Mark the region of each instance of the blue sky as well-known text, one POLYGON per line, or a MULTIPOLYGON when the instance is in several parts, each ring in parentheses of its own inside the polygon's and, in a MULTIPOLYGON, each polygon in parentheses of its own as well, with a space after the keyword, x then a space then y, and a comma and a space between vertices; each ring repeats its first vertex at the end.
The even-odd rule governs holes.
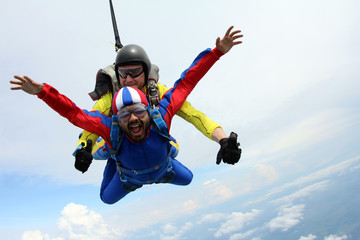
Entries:
POLYGON ((116 57, 108 1, 75 1, 15 0, 2 2, 0 10, 1 45, 0 72, 2 83, 0 98, 3 112, 0 122, 0 235, 5 239, 39 240, 90 239, 242 239, 263 240, 267 239, 332 240, 356 239, 360 236, 358 216, 360 153, 359 147, 360 125, 359 89, 360 36, 358 32, 360 3, 356 1, 263 1, 220 1, 208 0, 172 2, 163 0, 113 1, 122 43, 137 43, 146 49, 152 61, 160 67, 160 81, 170 87, 180 74, 203 49, 214 46, 216 37, 223 35, 231 24, 244 32, 243 44, 234 48, 213 67, 188 98, 192 104, 222 126, 227 133, 237 131, 243 150, 241 161, 235 166, 214 164, 219 145, 201 135, 195 128, 179 118, 174 119, 171 132, 181 144, 178 159, 194 172, 193 183, 186 187, 167 185, 146 186, 113 205, 106 205, 98 198, 104 162, 94 162, 87 173, 82 174, 74 169, 72 155, 80 130, 60 117, 34 96, 10 91, 8 82, 14 74, 28 75, 38 82, 47 82, 72 99, 78 106, 89 109, 94 105, 87 93, 93 90, 97 70, 112 63, 116 57))

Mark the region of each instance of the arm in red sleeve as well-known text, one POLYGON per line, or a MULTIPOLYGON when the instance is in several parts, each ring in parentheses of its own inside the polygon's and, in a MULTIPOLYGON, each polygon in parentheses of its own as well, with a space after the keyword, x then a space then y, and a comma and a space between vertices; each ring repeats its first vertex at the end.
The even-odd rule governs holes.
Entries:
POLYGON ((109 136, 111 124, 111 118, 101 114, 99 111, 91 112, 83 110, 78 107, 68 98, 64 95, 60 94, 57 90, 48 84, 44 84, 44 88, 37 96, 50 106, 54 110, 62 116, 67 119, 74 125, 81 128, 99 135, 104 138, 104 140, 110 145, 109 136))
POLYGON ((168 91, 164 96, 164 99, 167 99, 168 102, 166 108, 167 113, 164 118, 168 125, 169 130, 170 128, 170 123, 172 118, 181 107, 188 96, 195 87, 196 85, 214 64, 223 54, 216 48, 212 49, 207 49, 199 54, 188 69, 183 72, 179 80, 176 81, 173 88, 168 91))

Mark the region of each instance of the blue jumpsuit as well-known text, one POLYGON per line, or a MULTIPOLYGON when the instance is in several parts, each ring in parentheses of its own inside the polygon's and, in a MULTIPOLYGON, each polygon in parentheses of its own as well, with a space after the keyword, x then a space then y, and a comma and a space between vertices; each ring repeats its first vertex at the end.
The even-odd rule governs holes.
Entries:
MULTIPOLYGON (((100 196, 103 202, 110 204, 117 202, 130 192, 121 187, 124 183, 121 178, 121 174, 117 174, 117 166, 116 162, 121 163, 121 167, 126 170, 122 172, 129 181, 138 185, 143 184, 151 184, 160 180, 167 172, 169 165, 167 164, 170 159, 175 176, 169 183, 180 185, 186 185, 190 183, 193 176, 190 170, 188 169, 178 161, 169 157, 170 146, 169 141, 162 136, 151 126, 149 129, 146 139, 140 143, 134 143, 125 135, 123 135, 120 147, 115 156, 115 161, 110 159, 105 167, 103 181, 101 187, 100 196), (152 168, 152 170, 143 174, 137 174, 136 172, 152 168)), ((207 49, 199 54, 190 67, 182 73, 180 79, 175 82, 174 87, 165 93, 159 104, 159 110, 170 131, 171 120, 199 81, 219 58, 224 54, 215 48, 213 50, 207 49)), ((78 108, 72 101, 49 85, 45 84, 43 90, 37 96, 45 102, 62 116, 66 118, 73 124, 90 132, 97 134, 103 138, 107 144, 111 147, 110 134, 112 119, 102 114, 98 111, 92 112, 78 108)))

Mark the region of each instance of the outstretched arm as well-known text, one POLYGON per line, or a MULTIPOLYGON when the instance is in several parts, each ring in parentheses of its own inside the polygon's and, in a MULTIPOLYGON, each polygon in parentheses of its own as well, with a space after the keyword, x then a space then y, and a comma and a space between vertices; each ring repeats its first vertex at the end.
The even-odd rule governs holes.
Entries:
POLYGON ((170 129, 170 120, 173 116, 180 108, 183 104, 187 97, 191 92, 196 85, 212 66, 221 56, 230 51, 232 47, 241 43, 238 39, 242 37, 240 34, 239 36, 240 30, 232 31, 233 27, 230 27, 227 31, 225 35, 222 39, 217 38, 216 43, 216 47, 213 49, 208 49, 200 53, 195 59, 189 68, 184 71, 181 75, 180 79, 176 81, 173 88, 165 94, 163 100, 166 99, 168 102, 165 108, 167 113, 164 117, 170 129), (169 105, 170 101, 172 103, 169 105))
POLYGON ((98 111, 94 112, 90 112, 86 110, 83 110, 78 107, 68 98, 64 95, 60 94, 56 89, 47 84, 41 84, 34 81, 26 76, 22 77, 14 76, 15 80, 10 81, 10 83, 16 85, 15 87, 11 87, 11 90, 22 90, 27 93, 32 95, 36 95, 45 102, 45 103, 59 114, 69 120, 72 124, 76 126, 97 134, 103 137, 104 140, 110 144, 110 140, 108 138, 111 125, 111 118, 101 114, 98 111))
POLYGON ((16 75, 13 77, 19 81, 11 80, 10 79, 10 83, 18 86, 15 86, 11 87, 11 90, 22 90, 27 93, 33 95, 35 95, 41 92, 44 86, 44 84, 38 83, 26 76, 21 77, 17 75, 16 75))
MULTIPOLYGON (((241 154, 241 150, 239 147, 240 144, 237 141, 237 134, 232 132, 228 138, 222 128, 218 128, 213 131, 212 138, 216 141, 221 145, 220 151, 218 152, 217 159, 217 165, 222 161, 229 164, 234 164, 238 162, 240 158, 241 154)), ((216 40, 216 46, 218 50, 225 54, 235 45, 241 44, 243 42, 238 40, 238 39, 243 37, 240 30, 232 31, 233 27, 232 25, 227 31, 225 35, 221 40, 219 36, 216 40)))

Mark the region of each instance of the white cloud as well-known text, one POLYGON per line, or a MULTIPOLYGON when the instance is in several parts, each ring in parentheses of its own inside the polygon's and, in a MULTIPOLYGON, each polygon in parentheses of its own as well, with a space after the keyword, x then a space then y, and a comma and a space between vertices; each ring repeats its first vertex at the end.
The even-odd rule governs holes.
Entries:
MULTIPOLYGON (((318 180, 325 179, 335 174, 341 175, 345 173, 354 171, 359 168, 360 156, 357 156, 352 158, 329 166, 304 176, 299 177, 293 181, 284 184, 278 187, 271 189, 265 194, 257 199, 248 201, 250 202, 245 203, 248 205, 259 202, 264 201, 274 195, 282 192, 288 189, 293 187, 297 188, 310 183, 312 184, 318 180)), ((306 194, 306 191, 316 190, 314 189, 321 190, 325 188, 326 180, 322 182, 311 186, 309 186, 298 192, 293 195, 289 195, 287 200, 290 200, 290 198, 300 197, 300 194, 306 194)), ((274 201, 284 201, 287 199, 283 198, 274 201)))
POLYGON ((275 203, 288 203, 288 204, 299 198, 301 198, 307 196, 311 193, 315 191, 320 191, 326 189, 328 185, 329 181, 323 181, 321 182, 315 183, 311 185, 299 190, 294 193, 272 201, 270 202, 275 203))
POLYGON ((217 222, 221 220, 226 219, 226 214, 222 213, 210 213, 212 214, 208 214, 202 217, 201 218, 199 222, 198 223, 198 224, 207 223, 217 222))
POLYGON ((282 207, 278 213, 278 216, 274 218, 267 223, 267 227, 272 231, 280 230, 282 231, 286 231, 298 224, 300 223, 300 222, 303 218, 303 211, 305 207, 304 203, 303 205, 295 205, 290 207, 284 206, 282 207))
POLYGON ((335 235, 332 235, 324 237, 324 240, 343 240, 348 239, 348 236, 346 235, 339 236, 335 235))
POLYGON ((245 239, 249 239, 250 236, 255 233, 258 229, 256 228, 254 229, 252 229, 244 233, 238 233, 231 236, 229 240, 236 240, 245 239))
POLYGON ((42 240, 49 239, 47 235, 43 236, 43 235, 40 230, 35 230, 33 231, 28 231, 24 232, 22 236, 22 240, 42 240))
POLYGON ((238 212, 234 212, 228 216, 226 217, 227 221, 223 223, 215 234, 214 236, 218 238, 218 237, 222 237, 224 235, 229 234, 242 229, 246 224, 254 219, 260 212, 260 211, 256 209, 252 209, 251 212, 244 213, 238 212))
MULTIPOLYGON (((67 204, 61 212, 62 216, 58 222, 58 228, 61 233, 65 231, 66 239, 83 240, 91 240, 114 239, 120 239, 124 233, 114 231, 110 229, 104 221, 101 215, 93 211, 89 211, 86 206, 81 205, 72 203, 67 204)), ((48 234, 43 234, 38 230, 33 231, 27 231, 23 233, 22 240, 64 240, 60 237, 50 238, 48 234)))
POLYGON ((212 180, 205 181, 203 184, 203 185, 207 185, 217 181, 216 179, 210 179, 212 180))
POLYGON ((72 239, 89 239, 89 237, 92 239, 109 239, 114 238, 114 234, 112 232, 105 223, 101 215, 93 211, 89 211, 86 206, 70 203, 63 209, 62 214, 63 216, 59 219, 58 224, 59 229, 66 230, 72 239))
POLYGON ((24 232, 22 236, 22 240, 42 240, 43 238, 41 232, 38 230, 34 230, 36 231, 28 231, 24 232))
POLYGON ((307 236, 302 236, 298 239, 301 240, 314 240, 318 237, 314 236, 316 235, 310 234, 307 236))
POLYGON ((255 169, 258 174, 266 178, 267 182, 267 183, 271 183, 277 180, 278 178, 278 173, 273 166, 269 165, 262 164, 258 164, 254 166, 255 169))
POLYGON ((175 240, 182 239, 182 236, 191 229, 193 228, 193 223, 189 222, 186 222, 183 227, 179 229, 173 225, 169 223, 165 225, 162 229, 163 230, 161 234, 160 232, 160 240, 175 240))
POLYGON ((273 189, 268 193, 264 197, 267 198, 274 194, 281 192, 287 189, 292 187, 296 187, 321 179, 323 179, 330 176, 334 174, 340 174, 344 172, 342 171, 347 171, 349 168, 352 169, 351 166, 355 164, 360 160, 360 156, 358 156, 341 162, 330 166, 310 174, 306 176, 301 177, 293 181, 294 182, 287 183, 279 187, 273 189))
POLYGON ((185 204, 183 204, 184 208, 182 208, 186 211, 190 211, 195 209, 199 206, 198 205, 194 200, 189 200, 183 203, 185 204))
POLYGON ((165 224, 167 225, 163 226, 163 233, 167 235, 176 233, 177 229, 176 227, 171 224, 165 224))
POLYGON ((217 180, 213 179, 212 180, 205 182, 203 186, 203 190, 206 191, 206 196, 208 204, 209 203, 216 203, 224 201, 229 199, 233 197, 235 195, 234 194, 231 189, 221 182, 217 180))
POLYGON ((33 230, 35 231, 28 231, 24 232, 22 236, 22 240, 63 240, 65 239, 61 237, 51 238, 50 237, 48 234, 42 234, 41 231, 37 230, 33 230))

